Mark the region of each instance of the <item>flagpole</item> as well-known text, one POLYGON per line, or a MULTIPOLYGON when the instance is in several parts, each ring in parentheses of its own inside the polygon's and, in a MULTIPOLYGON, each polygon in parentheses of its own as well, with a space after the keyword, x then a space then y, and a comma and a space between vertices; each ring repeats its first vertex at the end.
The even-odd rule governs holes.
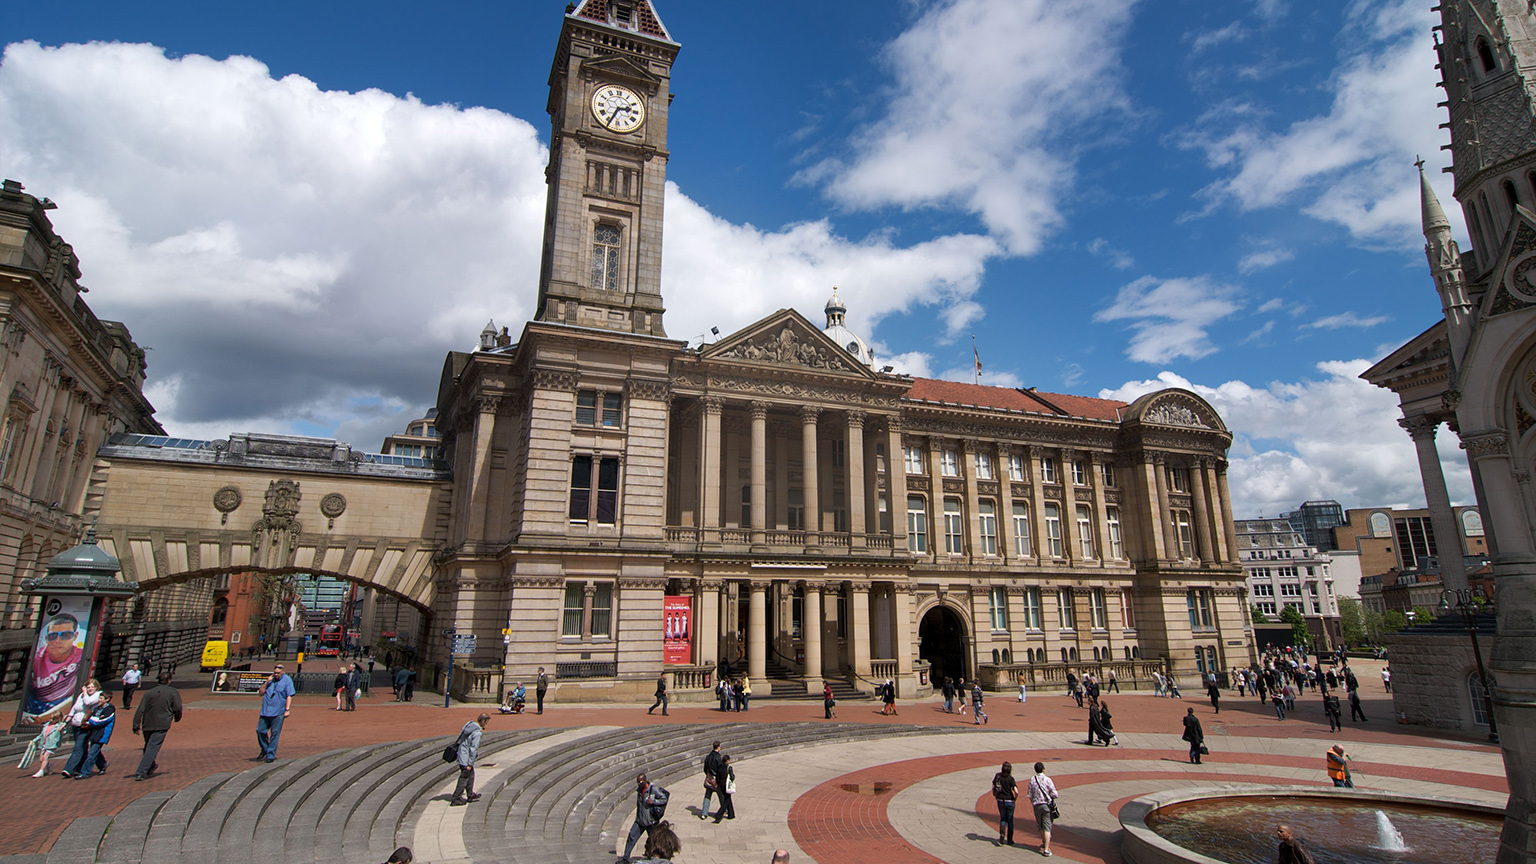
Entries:
POLYGON ((982 370, 982 366, 976 344, 976 338, 973 333, 973 345, 974 371, 973 380, 975 384, 979 386, 980 382, 980 375, 982 370))

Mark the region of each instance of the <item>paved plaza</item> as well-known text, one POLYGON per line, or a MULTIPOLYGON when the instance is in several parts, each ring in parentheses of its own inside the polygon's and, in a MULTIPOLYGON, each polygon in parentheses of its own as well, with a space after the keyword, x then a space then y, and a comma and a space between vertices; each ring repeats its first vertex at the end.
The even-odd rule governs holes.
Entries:
MULTIPOLYGON (((668 812, 684 843, 679 862, 767 862, 777 847, 803 862, 998 862, 1034 858, 1038 835, 1021 807, 1016 848, 998 847, 989 779, 1005 758, 1025 777, 1034 761, 1045 761, 1061 792, 1062 818, 1052 839, 1057 858, 1086 862, 1119 862, 1118 810, 1125 802, 1152 791, 1217 784, 1327 785, 1322 753, 1333 742, 1343 742, 1354 757, 1357 786, 1502 804, 1508 793, 1499 751, 1476 738, 1438 735, 1394 722, 1386 694, 1366 683, 1367 722, 1330 735, 1316 697, 1299 699, 1298 711, 1282 722, 1258 700, 1226 694, 1219 716, 1205 699, 1169 700, 1141 693, 1107 694, 1121 746, 1086 747, 1086 712, 1061 693, 1032 693, 1025 705, 996 693, 987 699, 988 725, 942 712, 936 700, 900 704, 897 717, 881 716, 874 702, 844 702, 835 721, 823 720, 819 702, 761 703, 745 714, 722 713, 704 704, 674 703, 666 719, 633 705, 549 705, 544 715, 493 716, 482 749, 476 784, 485 797, 467 807, 449 807, 456 772, 438 758, 445 740, 481 710, 474 706, 442 707, 441 698, 422 692, 411 705, 366 698, 355 713, 335 713, 327 696, 299 696, 274 764, 254 762, 255 701, 185 689, 186 717, 173 731, 161 756, 164 773, 142 783, 128 778, 138 755, 126 721, 114 736, 109 774, 85 780, 33 779, 11 765, 0 778, 7 827, 4 864, 169 861, 203 864, 382 861, 396 845, 408 845, 426 862, 612 862, 633 817, 632 776, 643 769, 674 793, 668 812), (703 795, 698 765, 716 737, 732 755, 737 771, 736 819, 718 825, 695 818, 703 795), (1201 766, 1187 764, 1179 718, 1195 706, 1212 752, 1201 766)), ((1378 681, 1374 666, 1361 664, 1362 682, 1378 681)))

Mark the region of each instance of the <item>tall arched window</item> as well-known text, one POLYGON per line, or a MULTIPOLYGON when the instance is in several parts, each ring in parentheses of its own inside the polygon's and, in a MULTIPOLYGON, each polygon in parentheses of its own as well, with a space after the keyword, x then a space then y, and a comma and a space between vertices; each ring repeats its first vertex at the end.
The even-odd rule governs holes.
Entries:
POLYGON ((1506 179, 1501 181, 1501 185, 1512 213, 1518 204, 1518 198, 1514 184, 1510 180, 1506 179))
POLYGON ((1481 65, 1483 73, 1487 74, 1491 74, 1497 71, 1498 65, 1490 45, 1485 38, 1479 38, 1476 43, 1476 49, 1481 65))
MULTIPOLYGON (((1478 673, 1474 671, 1468 676, 1467 683, 1472 709, 1474 724, 1484 726, 1489 725, 1488 710, 1489 701, 1481 679, 1478 673)), ((1491 676, 1489 676, 1490 684, 1496 685, 1491 676)))
POLYGON ((602 290, 618 290, 618 279, 621 230, 618 226, 610 224, 599 224, 594 229, 592 248, 591 270, 592 288, 602 290))

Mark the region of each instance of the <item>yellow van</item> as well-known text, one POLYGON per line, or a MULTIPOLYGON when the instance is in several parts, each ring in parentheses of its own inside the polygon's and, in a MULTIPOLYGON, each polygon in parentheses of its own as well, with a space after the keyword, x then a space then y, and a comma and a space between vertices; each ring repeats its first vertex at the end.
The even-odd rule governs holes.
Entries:
POLYGON ((227 641, 219 640, 209 640, 205 644, 201 657, 200 666, 200 671, 205 672, 226 666, 229 655, 229 646, 227 641))

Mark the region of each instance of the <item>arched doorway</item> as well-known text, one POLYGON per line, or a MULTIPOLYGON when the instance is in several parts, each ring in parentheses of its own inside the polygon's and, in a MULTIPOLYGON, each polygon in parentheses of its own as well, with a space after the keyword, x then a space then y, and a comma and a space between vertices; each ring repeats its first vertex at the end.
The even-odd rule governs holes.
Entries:
POLYGON ((936 688, 948 677, 957 680, 972 677, 969 670, 967 634, 964 624, 958 613, 946 606, 940 605, 928 611, 923 617, 919 626, 920 647, 918 656, 930 664, 930 680, 936 688))

